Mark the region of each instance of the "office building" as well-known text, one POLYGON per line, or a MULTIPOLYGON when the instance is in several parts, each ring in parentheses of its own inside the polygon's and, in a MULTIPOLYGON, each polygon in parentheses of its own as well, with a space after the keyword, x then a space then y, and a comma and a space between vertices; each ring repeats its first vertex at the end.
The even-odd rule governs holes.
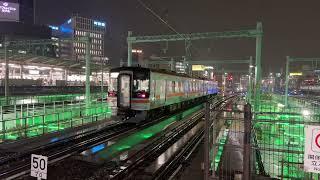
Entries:
POLYGON ((32 0, 2 0, 4 1, 0 1, 0 21, 10 21, 19 22, 25 24, 33 24, 34 22, 34 1, 32 0))
POLYGON ((105 22, 78 16, 73 16, 63 24, 59 26, 55 26, 51 25, 49 26, 52 30, 52 38, 58 39, 61 38, 70 38, 75 41, 72 43, 63 43, 59 45, 60 47, 58 55, 60 57, 74 60, 79 61, 83 61, 85 58, 85 52, 86 46, 85 42, 76 42, 76 40, 82 37, 85 37, 88 32, 91 39, 91 45, 90 50, 91 58, 92 62, 100 62, 107 59, 104 52, 104 41, 106 29, 106 24, 105 22))

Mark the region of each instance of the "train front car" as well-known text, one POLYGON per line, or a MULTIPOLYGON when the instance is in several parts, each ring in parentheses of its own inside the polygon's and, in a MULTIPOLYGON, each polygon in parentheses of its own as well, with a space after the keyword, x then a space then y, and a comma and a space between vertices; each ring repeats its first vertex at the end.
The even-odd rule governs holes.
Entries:
POLYGON ((122 117, 128 122, 134 122, 134 123, 142 121, 146 119, 148 114, 148 110, 150 109, 150 91, 149 93, 150 87, 150 69, 137 67, 122 67, 119 72, 118 79, 118 97, 117 101, 118 107, 118 115, 122 117))
POLYGON ((119 73, 117 82, 118 84, 117 99, 118 115, 127 122, 137 123, 149 119, 156 119, 166 114, 175 112, 182 109, 188 108, 197 104, 203 103, 205 99, 209 96, 215 95, 217 92, 217 85, 214 81, 189 77, 185 75, 161 70, 157 70, 138 67, 122 67, 118 69, 119 73))

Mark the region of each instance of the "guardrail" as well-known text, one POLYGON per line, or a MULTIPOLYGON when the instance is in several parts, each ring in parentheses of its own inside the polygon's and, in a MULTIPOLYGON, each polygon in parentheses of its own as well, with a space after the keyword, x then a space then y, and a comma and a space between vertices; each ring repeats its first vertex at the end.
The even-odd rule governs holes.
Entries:
POLYGON ((60 109, 62 111, 58 112, 54 111, 45 113, 35 114, 30 115, 24 111, 20 117, 11 119, 4 119, 0 120, 0 140, 16 139, 23 138, 31 137, 45 134, 51 132, 59 131, 63 129, 70 128, 83 125, 89 123, 105 119, 111 115, 110 109, 106 103, 101 102, 101 103, 94 104, 87 108, 83 104, 76 107, 71 107, 60 109))

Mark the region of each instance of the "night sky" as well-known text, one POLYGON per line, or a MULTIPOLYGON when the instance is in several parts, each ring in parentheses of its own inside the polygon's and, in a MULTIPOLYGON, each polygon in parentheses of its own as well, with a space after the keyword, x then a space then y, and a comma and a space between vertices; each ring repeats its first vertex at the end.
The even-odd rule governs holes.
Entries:
MULTIPOLYGON (((257 20, 263 23, 264 36, 263 41, 262 60, 264 72, 275 71, 279 71, 281 67, 284 67, 285 59, 287 55, 299 57, 320 57, 320 0, 310 0, 307 1, 297 0, 181 0, 142 0, 161 16, 168 19, 169 24, 173 26, 179 33, 204 32, 247 29, 255 28, 257 20)), ((135 35, 153 35, 173 33, 164 25, 140 5, 137 0, 38 0, 37 5, 37 21, 41 24, 60 24, 69 18, 72 13, 77 13, 82 16, 94 18, 107 21, 108 27, 108 36, 106 39, 106 54, 111 60, 112 65, 118 65, 120 59, 126 51, 126 35, 128 30, 133 31, 135 35)), ((228 59, 244 59, 250 56, 255 56, 255 40, 239 39, 231 40, 215 40, 197 41, 193 42, 193 53, 194 59, 208 60, 209 59, 217 60, 228 59)), ((147 56, 152 54, 159 55, 164 55, 161 49, 165 47, 164 43, 159 43, 155 44, 139 44, 134 47, 138 48, 142 48, 147 56)), ((169 49, 165 56, 179 56, 184 55, 184 43, 180 42, 169 43, 169 49)))

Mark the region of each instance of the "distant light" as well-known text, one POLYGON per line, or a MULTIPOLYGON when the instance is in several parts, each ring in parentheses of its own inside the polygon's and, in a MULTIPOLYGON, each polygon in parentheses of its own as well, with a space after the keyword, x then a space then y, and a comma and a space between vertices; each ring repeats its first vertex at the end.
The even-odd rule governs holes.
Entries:
POLYGON ((29 70, 29 74, 34 75, 39 75, 40 74, 39 70, 29 70))
POLYGON ((59 138, 55 137, 56 138, 52 138, 50 141, 51 143, 55 142, 59 140, 59 138))
POLYGON ((59 71, 63 71, 63 69, 61 68, 53 68, 54 70, 59 71))
POLYGON ((256 66, 251 65, 248 67, 252 68, 256 66))
POLYGON ((85 69, 87 67, 83 66, 82 68, 85 69))
POLYGON ((281 108, 285 107, 286 106, 280 103, 278 103, 277 106, 281 108))
POLYGON ((40 67, 37 69, 44 70, 50 70, 52 68, 50 67, 40 67))
POLYGON ((26 51, 22 50, 18 50, 18 53, 22 54, 26 54, 26 51))
POLYGON ((112 72, 111 74, 110 72, 110 77, 113 78, 117 78, 119 74, 118 72, 112 72))
POLYGON ((99 144, 101 145, 93 146, 95 147, 91 148, 91 152, 94 153, 98 152, 99 151, 100 151, 105 148, 105 145, 103 144, 99 144))
POLYGON ((73 21, 70 19, 66 22, 69 24, 73 21))
POLYGON ((215 69, 211 66, 206 66, 205 69, 215 69))
POLYGON ((66 33, 71 33, 74 31, 70 28, 69 28, 61 26, 60 29, 61 32, 66 33))
POLYGON ((53 30, 59 30, 59 27, 50 25, 48 26, 53 30))
POLYGON ((201 65, 192 65, 192 71, 204 71, 205 70, 205 66, 201 65))
POLYGON ((304 74, 301 72, 294 72, 289 74, 291 75, 289 76, 302 76, 304 74))
POLYGON ((40 67, 36 66, 24 66, 24 68, 29 69, 38 69, 40 67))
POLYGON ((0 47, 2 47, 3 46, 0 42, 0 47))
POLYGON ((309 116, 310 114, 311 113, 307 110, 302 110, 302 115, 305 116, 309 116))
POLYGON ((94 25, 102 27, 105 27, 106 25, 106 23, 105 22, 95 21, 94 20, 94 25))
POLYGON ((140 54, 144 51, 138 49, 132 49, 133 54, 134 53, 138 53, 140 54))

